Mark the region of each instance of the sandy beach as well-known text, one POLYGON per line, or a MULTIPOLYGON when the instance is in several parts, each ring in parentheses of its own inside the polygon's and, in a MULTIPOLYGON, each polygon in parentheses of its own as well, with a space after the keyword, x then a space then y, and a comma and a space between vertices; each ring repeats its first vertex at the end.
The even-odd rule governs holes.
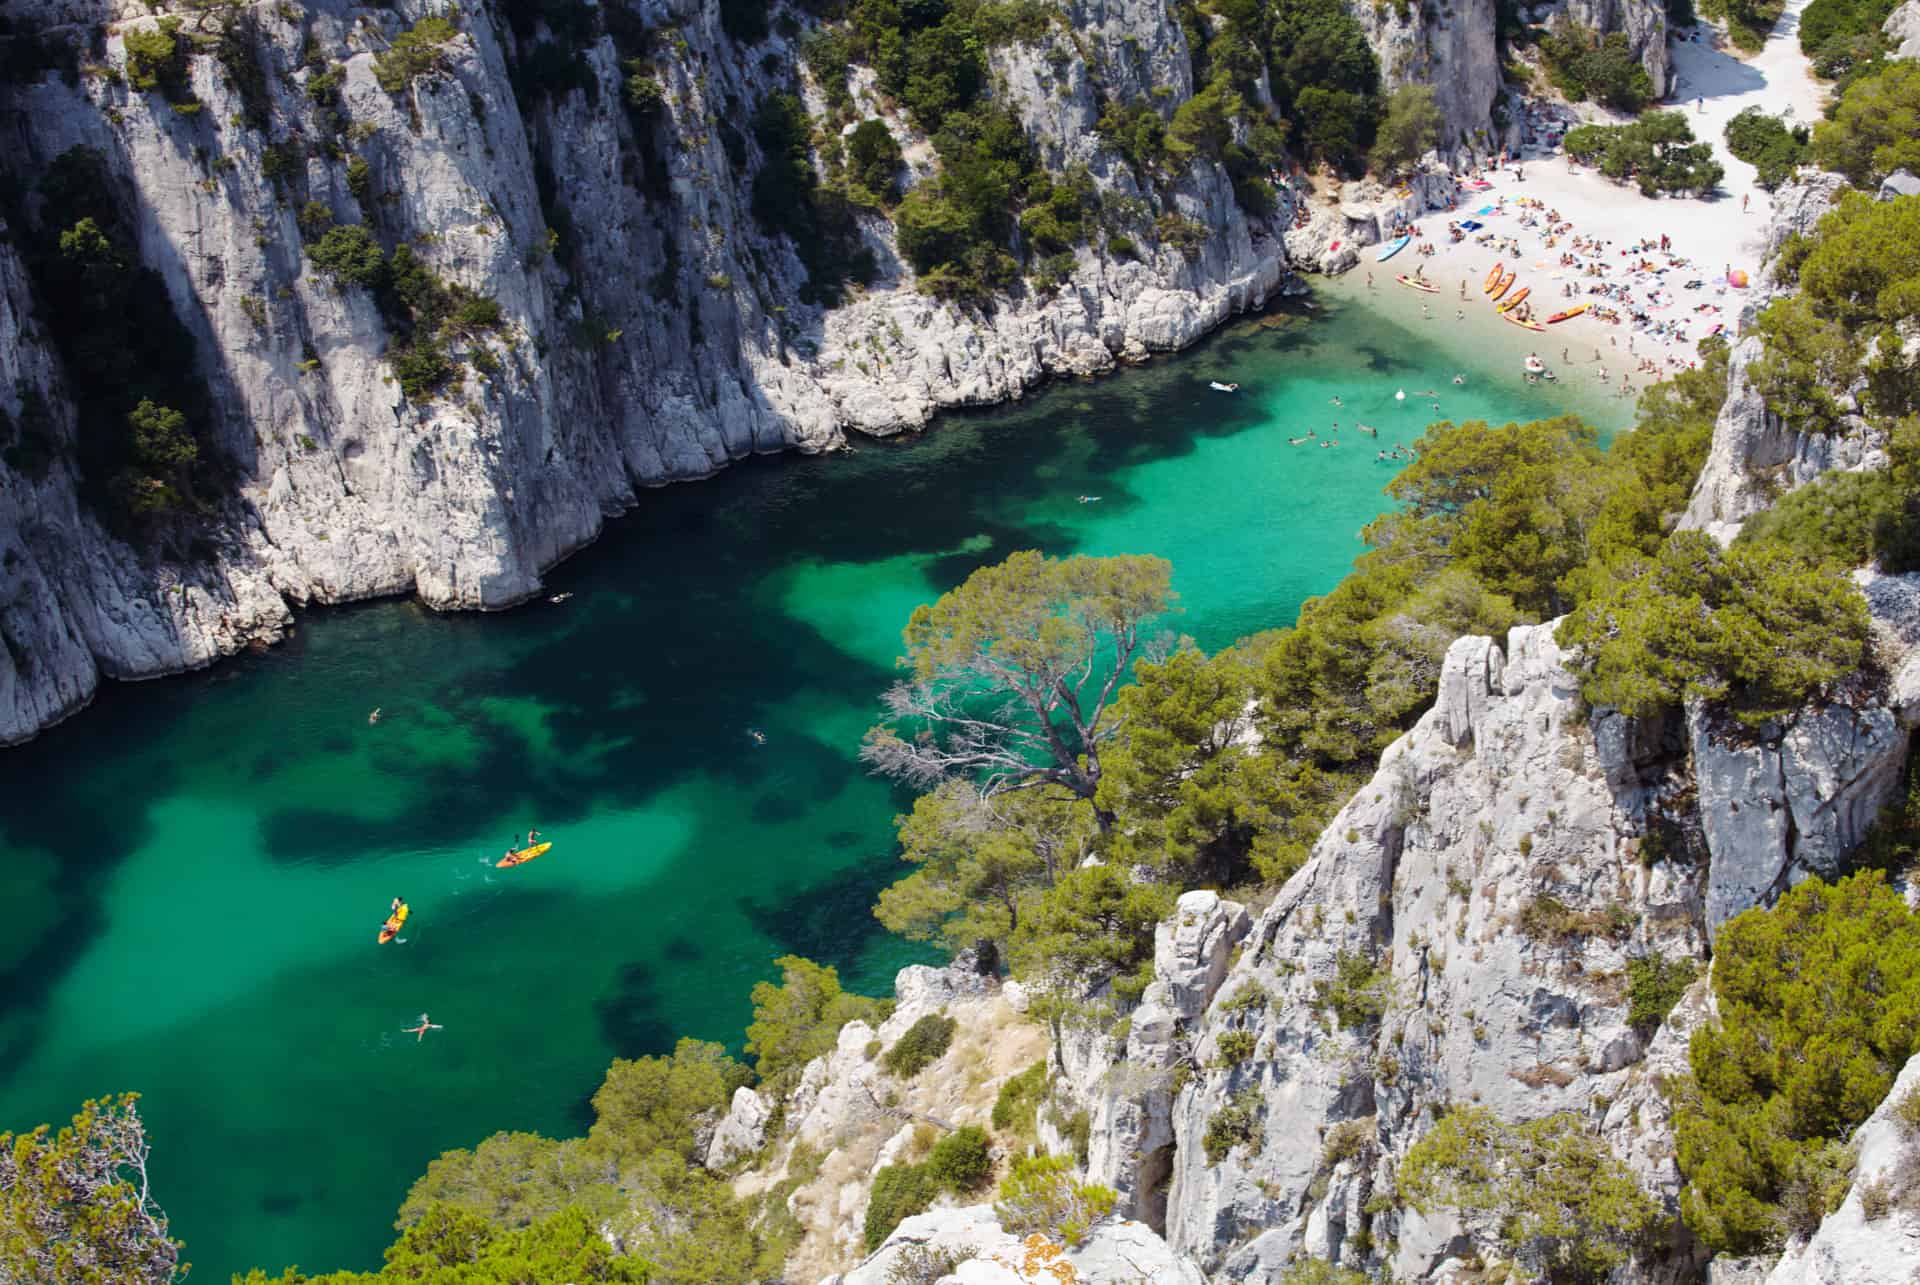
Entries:
MULTIPOLYGON (((1698 139, 1711 144, 1726 173, 1719 191, 1707 198, 1644 197, 1635 186, 1615 182, 1543 145, 1477 177, 1488 186, 1465 190, 1455 209, 1423 217, 1416 243, 1433 247, 1430 255, 1410 247, 1381 264, 1369 248, 1348 279, 1372 285, 1386 306, 1452 326, 1472 325, 1476 343, 1499 331, 1521 355, 1535 351, 1560 380, 1624 398, 1697 359, 1698 341, 1717 331, 1735 332, 1747 291, 1736 283, 1757 279, 1772 200, 1755 182, 1755 169, 1728 154, 1723 134, 1727 121, 1750 105, 1803 122, 1819 119, 1824 93, 1797 41, 1799 15, 1808 0, 1791 0, 1762 52, 1746 61, 1735 56, 1718 31, 1704 24, 1670 44, 1675 90, 1667 108, 1684 112, 1698 139), (1583 303, 1590 311, 1535 333, 1500 320, 1482 287, 1496 261, 1518 274, 1509 295, 1526 288, 1534 321, 1583 303), (1440 291, 1430 295, 1404 288, 1394 278, 1416 267, 1440 291), (1465 220, 1483 225, 1455 243, 1446 225, 1465 220), (1595 314, 1616 313, 1617 323, 1595 314)), ((1571 109, 1578 120, 1617 124, 1629 119, 1587 103, 1571 109)), ((1536 113, 1534 135, 1544 143, 1545 113, 1536 113)))

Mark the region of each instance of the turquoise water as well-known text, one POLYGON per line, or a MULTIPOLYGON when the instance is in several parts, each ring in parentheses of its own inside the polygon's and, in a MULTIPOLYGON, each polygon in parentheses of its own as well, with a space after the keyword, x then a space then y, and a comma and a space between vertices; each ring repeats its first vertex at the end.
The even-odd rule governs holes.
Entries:
POLYGON ((1292 618, 1301 600, 1340 579, 1392 473, 1369 440, 1341 432, 1339 448, 1288 447, 1288 435, 1361 419, 1408 443, 1433 416, 1424 401, 1394 402, 1393 389, 1437 387, 1449 418, 1533 418, 1565 409, 1565 394, 1520 385, 1510 355, 1486 356, 1463 391, 1448 382, 1461 363, 1411 328, 1334 303, 1320 316, 1239 325, 1184 357, 1099 382, 1061 385, 1015 408, 948 418, 932 433, 828 458, 751 460, 706 483, 657 492, 551 580, 574 599, 489 617, 439 617, 402 602, 309 613, 288 645, 202 674, 105 692, 94 709, 23 749, 0 753, 0 887, 14 932, 0 941, 0 1129, 64 1118, 84 1096, 139 1089, 156 1143, 155 1186, 202 1281, 249 1268, 375 1266, 403 1192, 434 1154, 501 1129, 577 1132, 608 1059, 665 1050, 680 1033, 738 1043, 750 987, 788 950, 838 965, 853 985, 879 992, 915 949, 880 932, 867 907, 897 869, 888 821, 904 801, 855 762, 911 608, 1013 550, 1157 553, 1172 560, 1184 613, 1173 625, 1210 648, 1292 618), (492 868, 511 836, 536 824, 556 847, 513 872, 492 868), (373 937, 395 893, 415 907, 400 943, 377 948, 373 937), (421 1043, 399 1031, 424 1010, 446 1027, 421 1043), (1241 382, 1237 396, 1209 392, 1210 377, 1241 382))

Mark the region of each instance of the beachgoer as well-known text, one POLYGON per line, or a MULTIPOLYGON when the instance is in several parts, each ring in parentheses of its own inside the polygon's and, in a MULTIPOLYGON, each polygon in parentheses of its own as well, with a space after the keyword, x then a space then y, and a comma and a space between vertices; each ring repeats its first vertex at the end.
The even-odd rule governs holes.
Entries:
POLYGON ((398 914, 408 906, 403 897, 396 896, 392 901, 390 905, 390 911, 394 914, 398 914))
POLYGON ((1748 210, 1750 198, 1750 194, 1743 194, 1742 199, 1742 212, 1745 214, 1748 210))
POLYGON ((531 847, 535 845, 540 832, 531 828, 527 833, 526 846, 531 847))
POLYGON ((416 1042, 422 1041, 426 1032, 430 1030, 445 1029, 441 1024, 434 1024, 429 1021, 428 1014, 421 1013, 418 1026, 403 1029, 403 1033, 416 1033, 416 1042))

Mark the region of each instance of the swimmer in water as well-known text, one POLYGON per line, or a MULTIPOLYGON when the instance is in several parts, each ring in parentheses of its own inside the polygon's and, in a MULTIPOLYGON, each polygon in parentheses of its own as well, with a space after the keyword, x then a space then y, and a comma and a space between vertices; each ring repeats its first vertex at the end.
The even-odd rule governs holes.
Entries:
POLYGON ((403 1033, 416 1033, 416 1043, 421 1042, 424 1038, 424 1034, 430 1030, 445 1029, 441 1024, 434 1024, 429 1021, 428 1014, 421 1013, 418 1026, 403 1029, 403 1033))
POLYGON ((1462 385, 1466 382, 1463 374, 1456 374, 1452 382, 1457 386, 1462 385))

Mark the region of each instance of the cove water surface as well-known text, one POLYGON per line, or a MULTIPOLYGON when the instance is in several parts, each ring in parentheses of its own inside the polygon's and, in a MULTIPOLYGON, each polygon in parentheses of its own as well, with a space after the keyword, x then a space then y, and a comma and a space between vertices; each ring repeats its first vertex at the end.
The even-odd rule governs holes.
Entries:
POLYGON ((287 645, 195 676, 104 692, 96 707, 24 749, 0 752, 0 884, 9 926, 0 946, 0 1129, 64 1120, 84 1097, 137 1088, 155 1140, 154 1185, 204 1282, 253 1266, 374 1267, 405 1189, 437 1153, 503 1128, 575 1133, 609 1059, 667 1050, 678 1033, 739 1043, 751 985, 789 950, 837 965, 852 985, 878 993, 917 950, 882 933, 867 912, 877 889, 898 873, 889 820, 904 801, 855 762, 912 608, 1015 549, 1167 556, 1185 612, 1172 625, 1209 648, 1292 619, 1302 598, 1328 590, 1347 569, 1393 470, 1349 430, 1338 448, 1288 447, 1288 435, 1362 420, 1407 443, 1434 414, 1393 390, 1434 387, 1449 418, 1529 419, 1562 411, 1566 394, 1523 385, 1507 352, 1465 367, 1411 327, 1336 302, 1320 315, 1239 325, 1187 355, 1101 382, 1061 385, 1012 409, 946 418, 934 433, 829 458, 752 460, 706 482, 656 492, 550 582, 573 600, 491 617, 437 616, 401 602, 311 613, 287 645), (510 872, 492 868, 510 837, 534 824, 556 843, 542 860, 510 872), (395 893, 415 907, 400 943, 376 948, 373 936, 395 893), (424 1010, 445 1027, 421 1042, 399 1032, 424 1010), (1210 377, 1241 382, 1237 396, 1208 391, 1210 377))

